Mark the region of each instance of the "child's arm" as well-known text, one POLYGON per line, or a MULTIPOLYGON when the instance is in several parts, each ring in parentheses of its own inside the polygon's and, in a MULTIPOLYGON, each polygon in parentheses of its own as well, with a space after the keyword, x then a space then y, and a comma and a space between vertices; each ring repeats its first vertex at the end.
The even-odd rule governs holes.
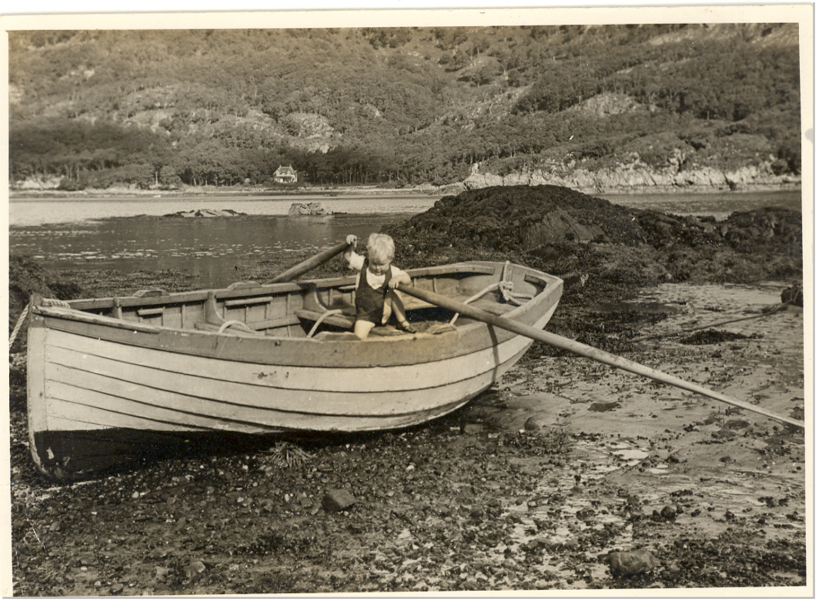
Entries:
POLYGON ((398 272, 394 273, 392 271, 392 276, 388 284, 389 288, 394 289, 401 285, 411 285, 411 278, 406 272, 399 269, 395 267, 392 268, 398 272))
POLYGON ((354 250, 358 238, 353 234, 349 234, 346 238, 346 243, 348 244, 348 248, 344 252, 344 258, 348 263, 350 268, 360 271, 364 262, 364 257, 356 253, 354 250))

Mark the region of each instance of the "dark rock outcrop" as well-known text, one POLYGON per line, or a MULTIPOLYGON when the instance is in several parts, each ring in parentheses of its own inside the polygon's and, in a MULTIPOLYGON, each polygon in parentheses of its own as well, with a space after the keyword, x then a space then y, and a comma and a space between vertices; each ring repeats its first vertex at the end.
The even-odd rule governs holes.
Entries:
POLYGON ((288 213, 288 217, 313 216, 327 216, 332 214, 321 202, 310 202, 308 203, 293 203, 290 207, 288 213))
POLYGON ((164 215, 164 217, 200 218, 230 217, 239 216, 246 216, 246 213, 242 213, 231 209, 194 209, 196 210, 184 211, 164 215))

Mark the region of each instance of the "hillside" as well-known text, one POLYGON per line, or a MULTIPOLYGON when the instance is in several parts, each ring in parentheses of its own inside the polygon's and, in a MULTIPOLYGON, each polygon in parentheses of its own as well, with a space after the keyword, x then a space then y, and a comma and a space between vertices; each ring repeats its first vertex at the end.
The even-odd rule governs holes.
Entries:
POLYGON ((771 25, 698 25, 167 31, 60 31, 10 32, 10 178, 14 188, 54 186, 67 190, 115 186, 174 188, 184 185, 272 185, 271 175, 279 165, 292 165, 306 185, 448 185, 469 180, 468 187, 521 183, 554 183, 576 187, 737 185, 759 181, 795 181, 801 169, 798 33, 796 24, 771 25))

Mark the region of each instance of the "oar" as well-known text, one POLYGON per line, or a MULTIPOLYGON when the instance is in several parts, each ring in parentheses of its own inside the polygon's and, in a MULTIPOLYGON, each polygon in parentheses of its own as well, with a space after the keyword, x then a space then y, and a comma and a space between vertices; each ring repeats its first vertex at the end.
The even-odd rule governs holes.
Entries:
POLYGON ((683 389, 700 394, 755 413, 760 414, 783 423, 804 429, 804 422, 776 414, 761 408, 694 383, 690 382, 567 338, 526 325, 517 321, 499 316, 430 291, 410 286, 398 286, 400 291, 435 305, 520 335, 525 336, 597 361, 683 389))
POLYGON ((347 243, 343 242, 308 259, 292 267, 270 280, 269 283, 277 283, 290 281, 326 262, 335 256, 345 251, 348 247, 347 243))

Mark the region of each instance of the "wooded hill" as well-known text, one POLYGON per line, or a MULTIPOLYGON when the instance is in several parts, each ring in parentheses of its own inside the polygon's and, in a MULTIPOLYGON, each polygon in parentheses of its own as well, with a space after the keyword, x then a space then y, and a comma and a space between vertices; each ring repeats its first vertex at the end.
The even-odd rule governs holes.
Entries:
POLYGON ((801 167, 798 32, 796 24, 699 25, 151 31, 57 31, 9 32, 10 134, 10 173, 12 185, 25 179, 62 177, 62 189, 104 188, 122 183, 146 188, 190 185, 271 185, 271 175, 279 165, 292 165, 306 184, 439 185, 463 180, 477 162, 500 174, 571 161, 590 171, 635 159, 656 168, 680 161, 680 169, 702 165, 730 168, 773 161, 774 173, 798 173, 801 167))

